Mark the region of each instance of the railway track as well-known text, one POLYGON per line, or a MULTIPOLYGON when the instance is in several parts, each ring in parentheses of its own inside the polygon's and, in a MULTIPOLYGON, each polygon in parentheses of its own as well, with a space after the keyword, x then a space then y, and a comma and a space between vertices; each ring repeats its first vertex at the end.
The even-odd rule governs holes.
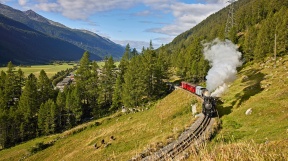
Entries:
MULTIPOLYGON (((204 142, 206 138, 205 132, 209 130, 209 128, 208 127, 212 125, 214 121, 214 118, 212 118, 201 113, 200 117, 186 130, 179 136, 179 138, 171 143, 152 154, 148 155, 141 154, 129 161, 141 161, 154 161, 175 160, 179 160, 179 159, 175 157, 179 157, 178 155, 188 148, 190 146, 193 144, 197 146, 204 142)), ((180 89, 184 89, 179 87, 178 87, 180 89)))
POLYGON ((203 140, 201 138, 209 125, 212 118, 202 115, 191 127, 184 132, 182 133, 178 139, 164 147, 158 151, 153 154, 142 159, 142 161, 155 161, 172 160, 178 155, 186 149, 194 142, 201 140, 203 140))

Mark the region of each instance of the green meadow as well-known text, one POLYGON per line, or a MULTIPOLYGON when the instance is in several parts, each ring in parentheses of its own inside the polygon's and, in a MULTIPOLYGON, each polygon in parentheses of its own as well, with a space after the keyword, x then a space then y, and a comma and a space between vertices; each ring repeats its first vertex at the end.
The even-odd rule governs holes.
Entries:
MULTIPOLYGON (((62 70, 66 70, 68 68, 74 68, 72 67, 78 64, 70 64, 64 63, 60 65, 61 64, 40 65, 25 66, 21 67, 17 66, 15 68, 16 71, 20 68, 24 73, 25 76, 27 76, 31 73, 33 73, 37 78, 39 75, 41 70, 43 69, 46 73, 49 78, 50 78, 58 72, 62 70)), ((104 66, 105 62, 101 61, 97 62, 97 63, 101 69, 104 66)), ((7 67, 0 67, 0 71, 6 71, 7 69, 7 67)), ((118 66, 119 64, 119 62, 115 62, 115 66, 118 66)))
MULTIPOLYGON (((62 70, 66 70, 68 68, 73 68, 73 67, 72 63, 71 65, 65 63, 61 65, 57 64, 49 65, 34 65, 25 67, 21 67, 17 66, 15 68, 16 71, 20 68, 24 73, 25 76, 27 76, 32 73, 37 77, 39 76, 41 70, 43 69, 46 73, 49 78, 50 78, 58 72, 62 70)), ((7 67, 1 67, 0 70, 6 71, 7 69, 7 67)))

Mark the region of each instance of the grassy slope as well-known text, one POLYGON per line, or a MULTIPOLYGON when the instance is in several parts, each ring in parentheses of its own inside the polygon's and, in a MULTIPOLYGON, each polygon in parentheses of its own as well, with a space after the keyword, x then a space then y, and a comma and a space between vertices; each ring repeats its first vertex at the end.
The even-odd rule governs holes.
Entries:
POLYGON ((264 63, 246 64, 238 74, 237 80, 229 87, 229 91, 221 97, 222 102, 217 107, 221 116, 222 123, 221 128, 216 137, 212 140, 212 144, 208 145, 199 153, 190 156, 189 160, 286 160, 288 156, 288 74, 288 56, 278 59, 276 68, 273 68, 274 63, 270 57, 264 63), (252 108, 252 115, 245 115, 246 110, 252 108))
POLYGON ((262 143, 268 140, 288 139, 288 62, 288 55, 277 62, 277 68, 273 68, 273 62, 268 58, 265 63, 260 63, 244 67, 240 72, 236 81, 230 88, 228 93, 222 97, 224 103, 222 106, 226 112, 222 118, 223 124, 223 129, 220 134, 226 138, 231 137, 236 140, 248 140, 252 139, 258 143, 262 143), (246 110, 252 107, 252 115, 245 115, 246 110))
POLYGON ((187 127, 195 120, 191 116, 191 109, 190 105, 195 96, 183 90, 176 90, 163 99, 151 106, 149 110, 144 110, 143 112, 133 113, 122 115, 119 112, 112 116, 90 122, 79 126, 73 129, 60 134, 39 138, 5 150, 0 151, 0 160, 18 160, 24 156, 28 157, 27 160, 106 160, 110 159, 121 160, 127 160, 149 147, 153 149, 156 147, 156 144, 161 142, 166 145, 168 137, 175 138, 187 127), (29 156, 29 148, 33 147, 38 142, 42 142, 47 143, 55 139, 59 139, 51 146, 33 155, 29 156), (98 149, 94 148, 95 142, 98 146, 103 138, 105 141, 112 144, 106 148, 102 146, 98 149), (110 140, 110 136, 114 136, 117 140, 110 140), (96 122, 102 123, 97 127, 96 122), (81 129, 85 129, 82 132, 81 129))
MULTIPOLYGON (((241 69, 238 75, 238 79, 230 86, 229 91, 220 99, 224 102, 217 105, 221 116, 222 128, 212 142, 212 145, 194 155, 191 156, 190 160, 229 160, 233 159, 244 160, 283 160, 283 158, 288 158, 288 113, 288 55, 277 62, 277 66, 274 70, 272 59, 267 59, 265 63, 248 64, 241 69), (251 107, 253 111, 251 115, 245 115, 245 111, 251 107)), ((73 131, 77 131, 76 128, 61 134, 39 138, 6 150, 0 151, 1 159, 8 160, 17 160, 29 153, 28 150, 38 142, 48 142, 56 138, 61 138, 52 146, 29 157, 28 160, 104 160, 112 159, 119 160, 126 160, 148 147, 154 147, 157 142, 166 142, 169 136, 175 137, 187 126, 192 122, 189 105, 193 96, 184 91, 177 90, 159 102, 149 110, 138 113, 119 116, 115 115, 98 121, 103 123, 99 126, 93 126, 95 121, 76 127, 80 129, 84 126, 90 127, 82 132, 72 135, 73 131), (95 143, 99 144, 103 138, 112 144, 106 148, 102 147, 96 150, 94 146, 95 143), (117 139, 110 142, 109 137, 113 135, 117 139)))

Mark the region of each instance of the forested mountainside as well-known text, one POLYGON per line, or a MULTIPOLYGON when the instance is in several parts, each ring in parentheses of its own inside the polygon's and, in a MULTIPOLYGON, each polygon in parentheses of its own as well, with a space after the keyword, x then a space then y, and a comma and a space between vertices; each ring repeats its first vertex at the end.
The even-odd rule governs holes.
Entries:
MULTIPOLYGON (((234 3, 234 20, 235 24, 228 34, 227 38, 239 46, 239 49, 242 53, 243 60, 246 62, 257 61, 262 61, 265 57, 274 55, 274 45, 275 33, 277 37, 277 56, 281 56, 287 54, 288 46, 288 1, 270 0, 239 0, 234 3)), ((195 81, 195 82, 203 80, 207 72, 209 66, 203 56, 203 42, 209 42, 216 38, 224 40, 225 38, 225 28, 230 5, 210 16, 196 26, 176 37, 171 43, 165 46, 160 50, 165 50, 173 65, 178 68, 178 74, 184 77, 188 81, 195 81)))
POLYGON ((46 35, 63 40, 75 45, 84 50, 91 52, 91 59, 98 57, 96 60, 102 59, 106 56, 112 56, 115 58, 120 58, 124 51, 124 47, 121 46, 113 42, 106 38, 100 36, 94 33, 88 31, 69 28, 57 22, 52 21, 38 14, 31 10, 25 11, 23 12, 2 4, 0 4, 0 13, 7 17, 20 22, 37 31, 41 32, 46 35))
MULTIPOLYGON (((0 36, 1 34, 0 43, 0 65, 6 64, 10 61, 16 64, 45 64, 55 60, 59 60, 72 61, 79 60, 82 56, 84 50, 72 44, 65 41, 48 36, 25 25, 17 21, 15 21, 0 14, 0 36)), ((94 56, 93 58, 96 59, 100 57, 94 56)))

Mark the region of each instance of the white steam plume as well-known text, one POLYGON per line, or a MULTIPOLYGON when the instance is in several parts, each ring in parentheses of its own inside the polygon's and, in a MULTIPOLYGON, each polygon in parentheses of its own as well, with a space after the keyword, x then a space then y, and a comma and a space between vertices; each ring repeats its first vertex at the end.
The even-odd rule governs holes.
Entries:
POLYGON ((208 73, 206 77, 207 81, 206 84, 207 88, 210 92, 214 92, 210 95, 213 96, 220 97, 221 95, 228 87, 227 85, 235 80, 237 72, 236 68, 241 66, 242 62, 240 61, 241 55, 241 54, 237 49, 238 47, 230 41, 229 40, 221 41, 217 38, 210 43, 205 43, 204 46, 204 53, 205 59, 209 61, 212 67, 208 72, 208 73))

